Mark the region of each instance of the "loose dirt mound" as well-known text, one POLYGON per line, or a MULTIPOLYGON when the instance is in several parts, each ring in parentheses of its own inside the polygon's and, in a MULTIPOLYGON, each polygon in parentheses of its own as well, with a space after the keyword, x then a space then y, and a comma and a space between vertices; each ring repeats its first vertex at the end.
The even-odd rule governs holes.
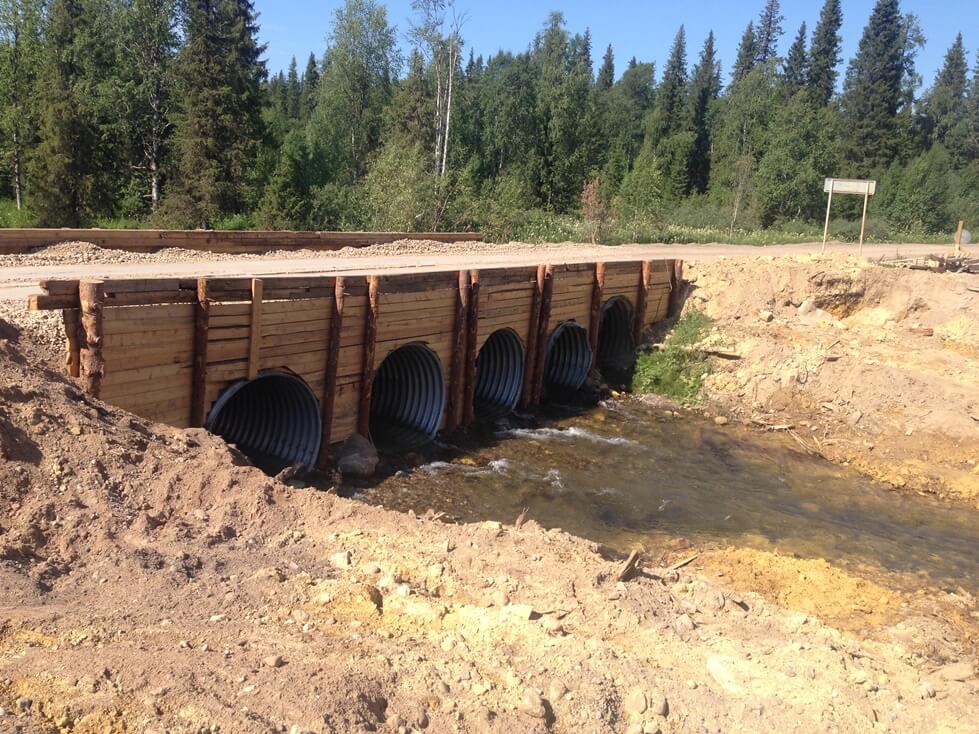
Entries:
POLYGON ((38 248, 28 253, 0 255, 0 267, 12 267, 58 265, 71 265, 83 263, 98 264, 150 263, 172 263, 179 262, 233 260, 237 256, 178 248, 165 248, 155 252, 132 252, 101 247, 90 242, 66 242, 38 248))
POLYGON ((904 630, 899 644, 850 640, 810 615, 785 612, 750 594, 740 595, 689 573, 654 569, 629 583, 615 583, 622 556, 531 522, 518 529, 493 522, 460 527, 402 515, 321 493, 289 489, 246 464, 239 453, 201 431, 179 431, 148 423, 89 398, 58 374, 35 366, 12 342, 3 341, 0 352, 0 730, 101 732, 148 731, 318 732, 401 731, 709 731, 868 730, 877 723, 900 730, 969 731, 979 714, 973 670, 952 630, 937 620, 904 630), (929 652, 933 640, 942 639, 940 655, 929 652))
POLYGON ((979 495, 979 292, 969 291, 979 285, 976 275, 937 274, 880 267, 853 257, 731 259, 690 265, 686 273, 693 286, 686 306, 704 310, 716 323, 710 343, 740 355, 741 360, 717 360, 715 373, 707 382, 708 397, 727 411, 757 425, 792 426, 805 446, 838 462, 848 463, 890 484, 975 500, 979 495))

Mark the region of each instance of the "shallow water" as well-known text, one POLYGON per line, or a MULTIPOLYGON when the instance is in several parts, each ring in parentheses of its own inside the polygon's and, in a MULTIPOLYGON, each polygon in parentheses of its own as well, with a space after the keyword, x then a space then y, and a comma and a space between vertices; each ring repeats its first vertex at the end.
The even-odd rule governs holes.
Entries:
POLYGON ((422 512, 430 508, 462 521, 495 520, 511 523, 525 506, 529 516, 545 526, 559 528, 622 549, 640 543, 651 549, 681 537, 703 546, 741 546, 821 558, 844 566, 901 572, 914 579, 976 591, 979 584, 979 511, 947 505, 926 497, 892 491, 852 471, 802 453, 785 436, 765 435, 732 426, 722 428, 695 418, 665 419, 638 402, 615 403, 535 429, 516 429, 496 434, 490 445, 469 454, 476 466, 438 461, 389 478, 363 495, 367 501, 398 509, 422 512))

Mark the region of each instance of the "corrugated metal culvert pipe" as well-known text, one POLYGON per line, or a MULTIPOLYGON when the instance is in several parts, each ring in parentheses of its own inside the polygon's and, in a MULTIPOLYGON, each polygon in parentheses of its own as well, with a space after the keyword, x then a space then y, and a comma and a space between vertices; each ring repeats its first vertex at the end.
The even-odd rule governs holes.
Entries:
POLYGON ((592 352, 586 329, 572 321, 561 322, 552 333, 547 344, 544 378, 544 389, 545 395, 553 396, 574 391, 581 387, 588 375, 592 361, 592 352))
POLYGON ((207 430, 234 444, 259 467, 268 473, 275 474, 284 468, 296 464, 312 467, 316 461, 322 434, 319 402, 307 384, 295 374, 278 370, 263 372, 250 381, 243 380, 228 387, 217 400, 211 410, 206 425, 207 430))
POLYGON ((437 354, 422 343, 403 345, 390 353, 376 370, 373 383, 370 416, 370 431, 372 440, 380 450, 411 450, 430 442, 437 433, 445 405, 445 386, 442 366, 437 354))
POLYGON ((597 365, 602 372, 620 372, 630 369, 635 361, 635 346, 633 340, 633 307, 627 299, 619 296, 610 299, 603 304, 599 332, 597 365))
POLYGON ((474 395, 474 409, 477 417, 490 420, 503 417, 511 413, 517 405, 523 385, 525 364, 525 351, 520 339, 513 330, 508 328, 494 331, 481 348, 476 361, 476 373, 474 395))

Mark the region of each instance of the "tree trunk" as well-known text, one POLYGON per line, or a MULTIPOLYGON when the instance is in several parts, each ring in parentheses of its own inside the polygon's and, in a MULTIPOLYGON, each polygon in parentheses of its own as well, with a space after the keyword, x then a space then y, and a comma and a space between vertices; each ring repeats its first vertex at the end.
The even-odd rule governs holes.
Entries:
POLYGON ((453 40, 449 53, 449 63, 446 102, 446 107, 443 140, 443 147, 441 157, 440 176, 444 176, 446 172, 449 136, 452 107, 453 83, 455 67, 455 58, 454 54, 455 46, 455 40, 453 40))
POLYGON ((16 124, 13 131, 14 159, 14 178, 13 182, 16 202, 16 210, 21 210, 23 205, 22 196, 22 166, 20 145, 20 141, 16 124))

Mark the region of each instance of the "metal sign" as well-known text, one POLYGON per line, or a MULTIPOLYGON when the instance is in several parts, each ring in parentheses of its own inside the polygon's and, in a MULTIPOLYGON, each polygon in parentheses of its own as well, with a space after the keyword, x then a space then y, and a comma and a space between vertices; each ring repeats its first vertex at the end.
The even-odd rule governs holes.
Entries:
POLYGON ((844 179, 826 178, 824 184, 824 193, 865 195, 872 196, 876 194, 876 181, 872 180, 844 179))

